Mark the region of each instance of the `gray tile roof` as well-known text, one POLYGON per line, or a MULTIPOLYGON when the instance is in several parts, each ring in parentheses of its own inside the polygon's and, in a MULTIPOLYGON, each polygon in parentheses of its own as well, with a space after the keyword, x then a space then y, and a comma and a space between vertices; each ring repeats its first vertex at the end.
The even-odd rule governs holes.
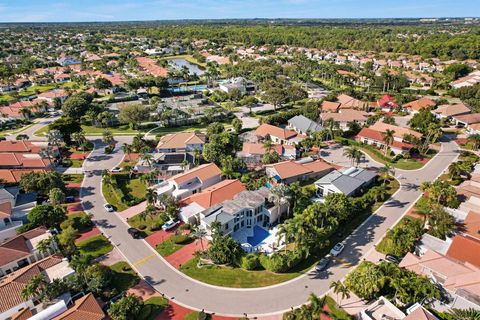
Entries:
POLYGON ((321 125, 313 121, 302 115, 298 115, 288 120, 289 125, 304 133, 309 132, 313 133, 322 130, 323 128, 321 125))
POLYGON ((356 190, 366 183, 370 182, 376 175, 375 173, 364 169, 351 167, 353 168, 346 168, 339 171, 335 170, 326 175, 315 182, 315 185, 326 185, 331 184, 343 193, 348 195, 356 190))

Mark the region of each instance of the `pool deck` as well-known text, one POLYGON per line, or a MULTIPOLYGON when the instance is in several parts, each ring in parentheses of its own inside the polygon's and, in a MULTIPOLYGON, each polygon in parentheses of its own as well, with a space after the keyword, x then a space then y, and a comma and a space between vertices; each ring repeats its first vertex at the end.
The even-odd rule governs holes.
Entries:
POLYGON ((277 246, 278 240, 277 236, 278 228, 274 227, 271 229, 266 229, 259 225, 256 225, 251 228, 245 228, 238 231, 232 237, 243 246, 242 247, 246 248, 250 247, 252 252, 258 251, 259 252, 264 252, 270 254, 274 252, 277 246), (254 237, 254 232, 255 228, 260 228, 268 233, 268 235, 258 243, 258 241, 256 241, 252 244, 250 238, 254 237), (253 245, 253 244, 259 243, 257 245, 253 245))

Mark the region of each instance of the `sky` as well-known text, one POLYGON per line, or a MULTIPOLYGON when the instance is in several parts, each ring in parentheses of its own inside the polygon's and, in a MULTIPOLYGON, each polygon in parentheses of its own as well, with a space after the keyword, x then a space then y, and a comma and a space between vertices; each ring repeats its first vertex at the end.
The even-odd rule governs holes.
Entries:
POLYGON ((0 0, 0 22, 74 22, 107 21, 158 20, 191 19, 253 18, 386 18, 429 17, 461 17, 480 16, 480 0, 189 0, 56 0, 0 0))

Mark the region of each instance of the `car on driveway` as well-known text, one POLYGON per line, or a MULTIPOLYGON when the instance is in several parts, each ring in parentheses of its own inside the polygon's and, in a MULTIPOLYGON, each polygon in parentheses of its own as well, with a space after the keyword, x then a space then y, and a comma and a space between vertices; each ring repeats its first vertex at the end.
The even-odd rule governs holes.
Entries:
POLYGON ((110 170, 112 173, 121 172, 123 171, 123 168, 117 167, 115 167, 110 170))
POLYGON ((344 249, 345 246, 341 243, 338 243, 331 249, 330 254, 335 257, 339 255, 344 249))
POLYGON ((108 212, 114 212, 114 209, 112 205, 108 203, 104 204, 104 209, 108 212))
POLYGON ((330 258, 326 257, 324 257, 316 264, 315 269, 318 273, 319 272, 325 271, 330 263, 330 258))
POLYGON ((387 254, 385 257, 385 261, 391 262, 396 264, 400 264, 399 263, 401 259, 399 257, 389 254, 387 254))
POLYGON ((170 220, 169 221, 162 225, 162 229, 166 231, 169 230, 173 229, 173 228, 179 224, 179 222, 178 221, 170 220))
POLYGON ((128 228, 127 232, 132 236, 132 238, 136 239, 140 239, 141 237, 141 233, 138 229, 134 228, 128 228))

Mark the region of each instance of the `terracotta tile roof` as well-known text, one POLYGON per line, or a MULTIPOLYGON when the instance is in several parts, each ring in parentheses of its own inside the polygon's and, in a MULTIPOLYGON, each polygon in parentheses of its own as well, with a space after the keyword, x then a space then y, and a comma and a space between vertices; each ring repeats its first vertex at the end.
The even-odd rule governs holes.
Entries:
POLYGON ((475 238, 480 239, 480 213, 472 211, 470 211, 466 217, 463 223, 464 223, 464 232, 470 236, 475 238))
POLYGON ((202 134, 197 134, 193 132, 181 132, 179 133, 169 134, 162 136, 157 146, 157 149, 173 149, 186 148, 187 144, 205 144, 205 136, 202 134))
MULTIPOLYGON (((242 153, 246 154, 255 155, 261 155, 265 154, 265 149, 263 144, 259 143, 247 143, 247 142, 243 144, 242 149, 242 153)), ((272 151, 274 151, 281 155, 283 154, 283 148, 295 148, 294 146, 286 145, 282 145, 276 144, 272 146, 272 151)))
POLYGON ((458 121, 463 122, 467 124, 479 123, 480 121, 480 113, 472 113, 474 114, 469 114, 459 115, 453 116, 454 119, 458 121))
POLYGON ((395 106, 399 105, 395 102, 394 98, 389 95, 384 95, 379 99, 377 101, 378 106, 383 107, 387 105, 395 106))
POLYGON ((47 91, 39 94, 38 97, 40 98, 53 99, 57 97, 64 97, 68 96, 65 90, 63 89, 52 89, 54 90, 47 91))
POLYGON ((435 106, 435 102, 428 98, 424 97, 420 98, 422 99, 415 100, 408 103, 403 106, 414 111, 418 111, 422 109, 422 108, 426 108, 435 106))
POLYGON ((221 171, 216 164, 212 163, 201 165, 193 169, 181 174, 175 176, 170 179, 174 180, 178 184, 180 184, 196 177, 200 179, 202 182, 207 180, 217 175, 221 175, 221 171))
POLYGON ((339 109, 351 109, 349 108, 358 109, 364 109, 366 103, 353 97, 349 96, 345 94, 342 94, 337 97, 337 101, 341 104, 339 109))
POLYGON ((354 122, 352 121, 364 122, 368 119, 369 115, 368 113, 363 111, 351 109, 343 109, 336 113, 322 113, 320 116, 323 122, 329 119, 333 119, 336 122, 342 123, 343 122, 354 122))
MULTIPOLYGON (((382 132, 368 128, 362 128, 362 129, 357 135, 357 137, 370 139, 376 141, 380 143, 385 144, 383 140, 384 135, 383 132, 382 132)), ((407 143, 396 141, 395 140, 390 144, 390 148, 391 147, 404 150, 409 150, 414 146, 412 145, 407 143)), ((356 139, 359 140, 358 138, 356 139)))
POLYGON ((461 103, 460 104, 448 105, 444 105, 440 106, 435 110, 432 112, 443 115, 448 117, 463 114, 468 113, 471 111, 470 110, 465 104, 461 103))
POLYGON ((339 108, 341 104, 342 103, 337 102, 323 101, 321 105, 321 110, 323 111, 327 111, 336 112, 339 108))
POLYGON ((23 289, 33 277, 47 269, 63 261, 62 258, 58 256, 50 256, 33 264, 29 265, 10 274, 0 280, 0 314, 24 302, 24 299, 20 296, 23 289))
POLYGON ((33 229, 17 236, 0 244, 0 266, 2 266, 27 256, 30 255, 31 248, 27 245, 27 241, 39 236, 45 234, 47 230, 42 227, 38 227, 40 228, 33 229))
POLYGON ((206 209, 211 207, 216 204, 220 203, 226 200, 232 200, 236 194, 246 190, 245 186, 237 179, 233 180, 225 180, 210 187, 204 190, 200 193, 195 194, 188 197, 181 202, 186 205, 195 202, 201 206, 206 209))
POLYGON ((438 318, 437 318, 430 313, 430 312, 423 308, 424 307, 418 306, 414 311, 407 315, 403 320, 438 320, 438 318))
POLYGON ((17 117, 21 115, 19 111, 21 109, 16 108, 6 107, 0 107, 0 114, 12 117, 17 117))
POLYGON ((103 74, 103 73, 98 76, 101 78, 103 78, 109 80, 112 84, 114 86, 121 86, 124 84, 124 80, 122 79, 121 75, 117 74, 103 74))
POLYGON ((11 320, 26 320, 33 316, 33 314, 31 310, 27 308, 20 311, 14 315, 12 316, 11 320))
POLYGON ((268 135, 277 137, 284 140, 287 140, 296 136, 298 134, 294 131, 285 129, 277 127, 272 125, 266 124, 262 124, 255 130, 255 134, 258 136, 263 137, 269 136, 268 135))
POLYGON ((106 319, 106 317, 100 306, 92 293, 88 293, 88 294, 81 298, 75 301, 74 305, 66 311, 60 315, 51 320, 101 320, 106 319))
POLYGON ((333 167, 324 162, 320 160, 304 164, 299 163, 292 160, 286 161, 271 165, 277 173, 281 179, 286 179, 297 176, 309 174, 313 172, 321 172, 321 171, 333 169, 333 167))
POLYGON ((9 140, 0 141, 0 152, 5 153, 37 153, 43 148, 47 146, 46 142, 36 141, 29 141, 23 140, 17 141, 9 140))
POLYGON ((167 77, 168 75, 168 70, 156 64, 155 60, 152 59, 147 57, 139 57, 135 58, 137 59, 139 65, 145 72, 154 76, 167 77))
POLYGON ((418 138, 422 138, 422 134, 418 132, 411 129, 398 126, 385 123, 381 121, 377 121, 376 123, 369 127, 370 129, 382 132, 384 132, 388 129, 394 131, 394 136, 398 137, 403 139, 405 135, 412 135, 418 138))
POLYGON ((20 153, 0 153, 0 167, 7 168, 35 168, 44 169, 50 166, 50 163, 48 159, 41 159, 37 154, 32 154, 32 156, 20 153))
POLYGON ((12 206, 10 201, 5 201, 7 202, 0 203, 0 217, 1 219, 5 218, 9 218, 11 216, 12 210, 12 206))
POLYGON ((23 175, 30 172, 46 172, 46 170, 42 169, 0 169, 0 179, 4 180, 8 183, 18 183, 23 175))
POLYGON ((454 238, 446 254, 448 256, 456 259, 462 261, 468 262, 480 268, 480 240, 478 240, 468 236, 457 235, 454 238))

